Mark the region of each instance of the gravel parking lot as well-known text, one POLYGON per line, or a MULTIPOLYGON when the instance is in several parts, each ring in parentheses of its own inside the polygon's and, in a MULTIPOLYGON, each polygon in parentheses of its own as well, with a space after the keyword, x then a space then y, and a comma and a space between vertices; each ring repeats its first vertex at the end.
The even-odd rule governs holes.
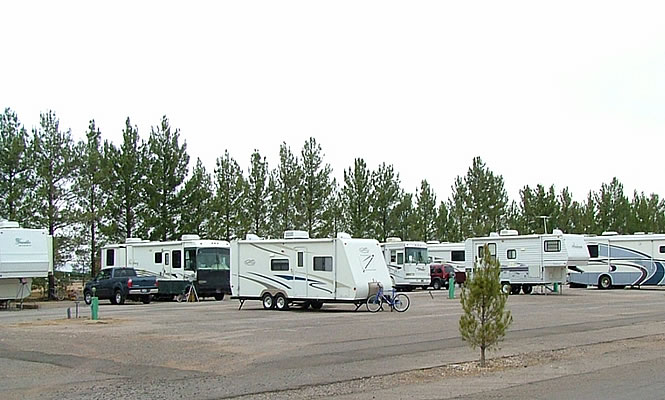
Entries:
MULTIPOLYGON (((247 302, 241 311, 236 301, 189 303, 130 303, 117 307, 102 302, 99 322, 89 321, 89 308, 83 307, 81 320, 66 320, 68 302, 43 304, 38 310, 0 311, 0 399, 201 398, 353 398, 373 396, 383 398, 500 398, 502 392, 518 398, 537 390, 533 383, 571 378, 579 374, 598 374, 610 367, 645 361, 658 364, 665 348, 663 315, 665 290, 655 289, 604 291, 566 288, 563 295, 543 294, 511 296, 508 305, 515 320, 500 350, 490 353, 492 367, 481 371, 474 363, 478 356, 458 337, 457 322, 462 310, 458 300, 448 300, 446 291, 409 293, 412 303, 407 313, 383 312, 375 314, 346 305, 327 305, 320 311, 294 309, 284 312, 262 310, 260 302, 247 302)), ((566 394, 558 383, 553 383, 557 393, 566 394)), ((589 384, 589 393, 597 389, 589 384)))

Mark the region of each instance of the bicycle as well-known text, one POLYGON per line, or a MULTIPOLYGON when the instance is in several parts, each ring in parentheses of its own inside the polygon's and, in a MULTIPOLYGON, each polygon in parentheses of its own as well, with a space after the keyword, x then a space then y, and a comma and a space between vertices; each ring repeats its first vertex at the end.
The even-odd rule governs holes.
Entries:
POLYGON ((384 294, 383 288, 380 284, 378 293, 369 297, 367 300, 366 304, 368 311, 375 313, 383 309, 383 304, 385 303, 390 305, 391 311, 394 310, 398 312, 404 312, 410 307, 410 301, 409 297, 401 293, 396 295, 394 287, 392 290, 392 295, 388 295, 384 294))

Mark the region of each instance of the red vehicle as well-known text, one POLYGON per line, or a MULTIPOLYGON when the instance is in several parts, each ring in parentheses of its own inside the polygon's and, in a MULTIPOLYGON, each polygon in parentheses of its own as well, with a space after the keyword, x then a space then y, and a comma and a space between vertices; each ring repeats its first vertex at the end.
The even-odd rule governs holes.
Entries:
POLYGON ((433 289, 438 290, 444 287, 447 288, 451 274, 454 274, 455 279, 455 283, 459 285, 463 284, 466 280, 466 273, 463 271, 456 270, 452 265, 448 264, 430 264, 430 271, 431 281, 429 286, 422 287, 426 289, 431 286, 433 289))

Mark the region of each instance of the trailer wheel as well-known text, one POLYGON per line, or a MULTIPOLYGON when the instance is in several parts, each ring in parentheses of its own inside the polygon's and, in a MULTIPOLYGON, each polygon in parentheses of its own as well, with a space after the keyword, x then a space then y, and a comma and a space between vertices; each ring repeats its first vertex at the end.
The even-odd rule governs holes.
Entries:
POLYGON ((84 294, 84 301, 86 305, 90 305, 91 303, 92 295, 90 291, 86 291, 84 294))
POLYGON ((603 290, 608 289, 611 287, 611 280, 609 276, 607 275, 602 275, 599 279, 598 284, 598 288, 603 290))
POLYGON ((312 300, 310 304, 312 308, 313 309, 318 310, 322 308, 323 304, 323 302, 316 300, 312 300))
POLYGON ((526 285, 522 285, 522 290, 524 294, 528 294, 532 293, 532 289, 533 289, 532 285, 524 284, 526 285))
POLYGON ((433 289, 436 290, 440 290, 442 286, 440 280, 436 279, 432 284, 433 289))
POLYGON ((222 301, 224 298, 224 293, 215 293, 214 296, 215 300, 220 301, 222 301))
POLYGON ((275 304, 275 308, 280 311, 288 310, 289 306, 288 307, 288 302, 286 298, 283 294, 280 293, 275 296, 274 301, 275 304))
POLYGON ((511 285, 508 283, 502 283, 501 289, 503 294, 510 294, 511 292, 511 285))
POLYGON ((264 309, 269 310, 274 308, 274 300, 271 294, 269 293, 265 293, 262 298, 262 302, 263 306, 264 309))
POLYGON ((511 295, 517 295, 519 294, 521 289, 521 285, 511 285, 510 292, 511 295))

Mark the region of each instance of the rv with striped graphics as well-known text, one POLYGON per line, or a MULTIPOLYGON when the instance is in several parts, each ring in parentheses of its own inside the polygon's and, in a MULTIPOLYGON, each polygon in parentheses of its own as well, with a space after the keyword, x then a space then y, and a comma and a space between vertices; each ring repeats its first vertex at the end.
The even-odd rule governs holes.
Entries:
POLYGON ((472 270, 475 263, 482 258, 486 245, 491 256, 499 261, 501 267, 500 278, 503 292, 512 294, 531 293, 534 286, 541 286, 565 283, 568 267, 572 265, 583 267, 587 264, 589 257, 583 235, 565 234, 556 228, 551 234, 541 234, 521 235, 515 230, 503 230, 499 233, 491 233, 489 237, 470 238, 465 241, 465 261, 467 270, 472 270))
POLYGON ((639 233, 631 235, 619 235, 614 232, 606 232, 599 236, 585 236, 585 241, 590 257, 589 263, 585 266, 571 266, 569 280, 571 287, 577 287, 596 286, 601 289, 629 286, 633 287, 665 285, 665 234, 649 234, 639 233))
POLYGON ((240 300, 242 306, 246 300, 260 300, 265 309, 287 310, 290 305, 297 304, 305 308, 311 307, 318 310, 325 303, 351 303, 357 306, 364 304, 370 295, 382 284, 385 291, 392 290, 390 277, 377 240, 352 238, 347 234, 341 233, 335 238, 310 239, 307 231, 285 231, 283 239, 264 239, 249 234, 245 240, 234 240, 231 244, 231 262, 232 298, 240 300))

